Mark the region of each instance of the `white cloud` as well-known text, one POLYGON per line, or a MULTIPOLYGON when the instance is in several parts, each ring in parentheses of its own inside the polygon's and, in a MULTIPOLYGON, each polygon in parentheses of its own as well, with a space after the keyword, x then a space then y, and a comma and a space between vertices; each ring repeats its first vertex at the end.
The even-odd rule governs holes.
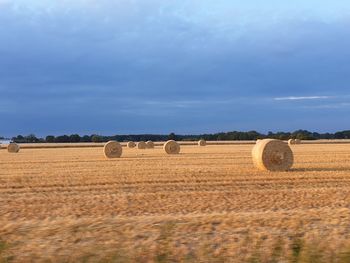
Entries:
POLYGON ((330 99, 335 97, 327 96, 289 96, 287 97, 277 97, 273 99, 277 101, 296 100, 312 100, 329 99, 330 99))

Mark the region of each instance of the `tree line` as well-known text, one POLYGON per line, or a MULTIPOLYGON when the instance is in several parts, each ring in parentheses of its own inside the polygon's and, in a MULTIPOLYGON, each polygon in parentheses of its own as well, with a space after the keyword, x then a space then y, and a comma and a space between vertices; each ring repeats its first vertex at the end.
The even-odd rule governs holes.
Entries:
POLYGON ((149 140, 156 141, 165 141, 171 139, 181 141, 190 141, 202 139, 208 140, 219 141, 242 140, 253 140, 269 138, 285 140, 292 139, 310 140, 325 139, 350 139, 350 130, 333 133, 322 133, 312 132, 305 130, 299 130, 292 132, 268 132, 267 134, 263 134, 256 131, 241 132, 239 131, 223 132, 211 134, 189 135, 178 135, 174 133, 171 133, 167 135, 143 134, 139 135, 122 135, 104 136, 95 134, 91 135, 85 135, 81 136, 77 134, 55 136, 53 135, 49 135, 44 138, 39 138, 32 134, 26 136, 20 135, 12 138, 12 141, 19 143, 68 143, 91 142, 97 143, 98 142, 106 142, 110 140, 114 140, 122 142, 131 141, 145 141, 149 140))

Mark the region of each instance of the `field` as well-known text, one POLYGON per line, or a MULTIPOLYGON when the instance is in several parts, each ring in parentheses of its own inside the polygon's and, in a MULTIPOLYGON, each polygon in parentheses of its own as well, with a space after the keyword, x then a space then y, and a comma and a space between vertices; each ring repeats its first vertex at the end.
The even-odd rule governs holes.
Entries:
POLYGON ((291 171, 274 173, 257 171, 253 166, 251 158, 252 145, 213 145, 201 147, 191 145, 183 146, 180 155, 166 156, 160 147, 150 150, 124 149, 122 159, 106 160, 100 147, 23 149, 17 154, 10 154, 4 150, 0 150, 0 262, 350 262, 350 144, 303 144, 292 147, 295 157, 295 165, 291 171))

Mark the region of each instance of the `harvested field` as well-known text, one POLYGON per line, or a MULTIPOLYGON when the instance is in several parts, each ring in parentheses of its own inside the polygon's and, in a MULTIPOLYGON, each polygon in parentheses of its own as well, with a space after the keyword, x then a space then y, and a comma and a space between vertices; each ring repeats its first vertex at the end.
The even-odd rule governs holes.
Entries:
MULTIPOLYGON (((20 144, 21 149, 39 149, 44 148, 42 149, 51 148, 84 148, 103 147, 105 143, 93 143, 88 143, 30 143, 20 144)), ((209 145, 252 145, 256 143, 256 141, 243 141, 240 140, 236 141, 207 141, 206 143, 209 145)), ((344 139, 340 140, 318 140, 302 141, 302 144, 350 144, 350 139, 344 139)), ((198 145, 198 141, 179 141, 178 143, 181 145, 198 145)), ((154 146, 162 146, 165 142, 154 142, 154 146)), ((121 142, 121 145, 125 147, 127 146, 127 142, 121 142)), ((0 150, 5 149, 6 145, 0 145, 0 150)))
POLYGON ((16 155, 0 150, 0 260, 18 262, 205 262, 281 262, 283 258, 291 262, 349 262, 350 254, 350 144, 305 144, 292 146, 295 160, 292 170, 288 172, 264 172, 254 168, 251 156, 252 145, 211 145, 205 147, 183 146, 179 155, 167 156, 159 146, 149 151, 124 148, 122 158, 109 160, 104 157, 102 148, 61 148, 23 149, 16 155))

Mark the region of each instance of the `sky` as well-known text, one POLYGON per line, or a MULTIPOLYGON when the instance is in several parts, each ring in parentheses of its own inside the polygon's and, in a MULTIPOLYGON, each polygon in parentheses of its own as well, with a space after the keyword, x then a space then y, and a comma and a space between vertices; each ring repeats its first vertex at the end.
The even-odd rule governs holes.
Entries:
POLYGON ((111 135, 115 134, 166 133, 193 134, 237 130, 241 131, 256 130, 260 132, 275 131, 293 131, 299 129, 326 132, 350 129, 350 4, 348 0, 296 0, 292 1, 256 0, 245 1, 231 0, 76 0, 72 1, 36 0, 0 0, 0 136, 10 136, 33 133, 40 136, 78 133, 111 135))

